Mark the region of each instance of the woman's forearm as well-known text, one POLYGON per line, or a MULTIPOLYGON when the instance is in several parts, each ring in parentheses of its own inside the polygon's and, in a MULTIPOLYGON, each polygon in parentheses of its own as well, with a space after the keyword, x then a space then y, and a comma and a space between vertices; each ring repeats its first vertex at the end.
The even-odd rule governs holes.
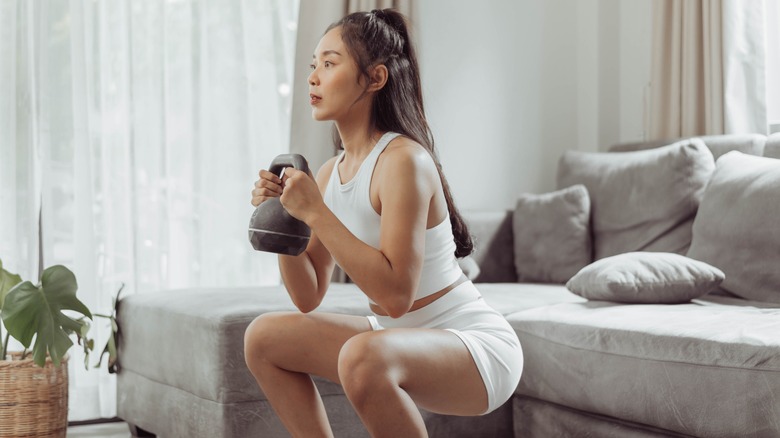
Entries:
POLYGON ((281 277, 291 298, 298 309, 302 312, 307 313, 313 310, 320 304, 322 297, 318 283, 316 270, 312 261, 306 252, 298 256, 278 255, 281 277))

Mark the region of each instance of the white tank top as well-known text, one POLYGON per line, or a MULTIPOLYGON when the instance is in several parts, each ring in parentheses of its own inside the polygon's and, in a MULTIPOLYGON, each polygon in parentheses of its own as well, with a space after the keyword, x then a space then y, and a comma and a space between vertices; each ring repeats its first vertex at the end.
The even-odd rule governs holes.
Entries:
MULTIPOLYGON (((324 201, 337 217, 358 239, 375 248, 379 249, 381 216, 376 212, 371 204, 369 190, 374 169, 379 156, 384 150, 389 142, 401 134, 388 132, 383 135, 370 153, 363 161, 354 177, 343 185, 337 168, 344 157, 344 151, 336 160, 324 194, 324 201)), ((454 255, 456 247, 448 214, 443 221, 425 232, 425 250, 420 282, 415 296, 415 300, 428 296, 441 290, 456 281, 463 274, 454 255)))

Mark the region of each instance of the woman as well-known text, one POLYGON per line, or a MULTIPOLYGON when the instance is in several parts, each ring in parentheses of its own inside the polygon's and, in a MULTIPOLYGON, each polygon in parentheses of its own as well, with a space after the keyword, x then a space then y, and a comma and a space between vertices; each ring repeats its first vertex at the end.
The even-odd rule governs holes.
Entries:
POLYGON ((317 120, 334 120, 343 153, 323 164, 315 179, 301 171, 286 168, 282 178, 262 169, 252 192, 253 206, 277 195, 287 212, 311 226, 312 236, 306 251, 299 256, 278 256, 282 278, 298 312, 267 313, 254 320, 245 333, 245 356, 249 368, 288 431, 299 437, 332 436, 325 410, 310 375, 322 376, 340 384, 372 436, 407 437, 428 436, 418 408, 451 415, 482 415, 495 409, 510 397, 520 378, 523 361, 519 340, 505 319, 482 301, 480 294, 459 268, 456 259, 472 252, 472 241, 454 203, 434 150, 423 107, 418 66, 403 15, 389 9, 351 14, 329 27, 316 48, 309 80, 312 115, 317 120), (310 312, 318 307, 327 289, 336 262, 368 297, 373 315, 367 317, 310 312))

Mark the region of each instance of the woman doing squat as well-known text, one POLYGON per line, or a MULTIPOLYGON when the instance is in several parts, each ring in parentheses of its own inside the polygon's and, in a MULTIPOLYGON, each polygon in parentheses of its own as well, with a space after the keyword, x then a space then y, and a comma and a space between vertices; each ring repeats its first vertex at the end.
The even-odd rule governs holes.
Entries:
POLYGON ((296 437, 332 436, 325 409, 310 375, 322 376, 343 386, 344 392, 372 436, 407 437, 427 436, 419 408, 451 415, 481 415, 496 409, 510 397, 519 382, 524 359, 518 338, 503 316, 487 305, 474 285, 465 277, 455 258, 471 254, 473 242, 455 206, 436 154, 424 112, 418 65, 403 16, 392 9, 351 14, 329 27, 316 48, 308 81, 313 119, 334 121, 342 153, 323 164, 315 179, 300 170, 286 169, 282 178, 262 169, 251 195, 254 206, 276 196, 289 213, 309 225, 313 233, 307 248, 300 256, 279 255, 281 275, 291 298, 300 312, 267 313, 255 319, 245 333, 245 361, 285 427, 296 437), (367 317, 314 312, 326 293, 335 264, 339 265, 367 297, 373 314, 367 317))

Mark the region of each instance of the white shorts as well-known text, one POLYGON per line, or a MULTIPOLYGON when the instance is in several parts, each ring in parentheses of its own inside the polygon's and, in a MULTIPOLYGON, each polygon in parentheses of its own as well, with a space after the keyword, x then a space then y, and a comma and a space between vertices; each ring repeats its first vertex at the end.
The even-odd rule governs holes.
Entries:
POLYGON ((518 385, 523 367, 523 355, 520 343, 514 331, 502 315, 485 303, 480 293, 471 281, 467 281, 456 287, 440 298, 420 309, 409 312, 397 319, 376 314, 367 317, 374 330, 397 328, 427 328, 447 330, 457 335, 469 350, 477 366, 487 391, 488 399, 488 408, 483 415, 495 410, 509 399, 518 385))

